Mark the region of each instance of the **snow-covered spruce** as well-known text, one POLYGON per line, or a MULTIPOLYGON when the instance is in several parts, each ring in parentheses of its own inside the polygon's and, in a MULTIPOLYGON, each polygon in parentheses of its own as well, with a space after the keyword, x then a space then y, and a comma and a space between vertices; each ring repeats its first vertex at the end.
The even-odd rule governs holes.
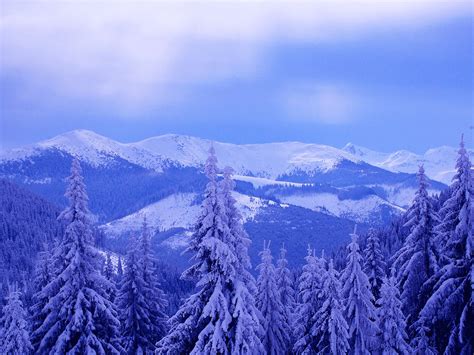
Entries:
POLYGON ((236 354, 259 353, 264 351, 259 338, 261 328, 254 304, 247 305, 243 302, 253 300, 249 298, 244 300, 243 296, 249 294, 245 280, 236 275, 244 266, 236 255, 236 245, 245 246, 245 242, 234 240, 243 236, 232 235, 229 225, 228 207, 223 194, 217 183, 217 160, 212 146, 204 168, 209 181, 207 185, 201 213, 187 251, 193 253, 194 264, 183 273, 183 277, 197 280, 198 291, 189 297, 170 320, 171 330, 157 345, 157 354, 236 354), (248 325, 247 329, 242 327, 248 325))
POLYGON ((66 226, 65 233, 52 258, 53 272, 55 276, 41 291, 43 298, 48 299, 47 303, 43 308, 40 315, 44 320, 41 326, 36 330, 36 334, 44 334, 36 351, 41 354, 60 353, 77 353, 118 354, 122 349, 119 343, 119 323, 114 305, 109 299, 106 291, 110 283, 100 274, 100 255, 93 245, 89 213, 87 206, 88 199, 81 172, 81 168, 77 160, 73 160, 66 196, 69 200, 70 204, 62 213, 59 218, 64 219, 66 226))
POLYGON ((26 318, 26 313, 23 307, 23 304, 20 298, 21 296, 20 292, 16 289, 12 289, 7 298, 7 303, 3 308, 3 316, 0 320, 0 325, 1 329, 0 336, 0 354, 17 355, 27 355, 32 353, 33 349, 30 340, 28 329, 28 324, 26 318))
POLYGON ((419 181, 419 188, 417 192, 413 203, 407 213, 408 222, 405 225, 410 228, 410 233, 401 249, 394 256, 394 261, 393 266, 397 272, 398 285, 401 291, 401 296, 402 306, 404 313, 407 317, 408 325, 411 325, 417 318, 423 303, 429 296, 423 287, 425 283, 436 271, 438 267, 437 264, 434 229, 438 219, 427 191, 428 184, 425 175, 423 166, 420 166, 418 175, 419 181))
POLYGON ((150 234, 146 220, 146 218, 144 218, 139 246, 140 256, 141 254, 140 264, 144 285, 144 295, 148 304, 148 315, 150 322, 150 327, 148 330, 148 337, 153 345, 167 334, 167 315, 164 313, 168 303, 157 278, 156 265, 151 248, 150 241, 150 234))
POLYGON ((349 326, 349 333, 351 352, 353 354, 369 354, 374 347, 377 333, 376 312, 368 279, 361 266, 362 257, 359 251, 358 236, 355 229, 351 235, 352 240, 348 247, 349 253, 347 257, 347 264, 341 276, 341 282, 343 285, 343 295, 345 302, 345 316, 349 326))
POLYGON ((310 353, 316 350, 316 345, 319 340, 314 338, 312 331, 313 326, 315 322, 315 316, 324 301, 324 294, 322 290, 323 275, 326 271, 319 260, 314 254, 314 250, 308 247, 308 254, 305 259, 306 263, 303 267, 302 273, 298 281, 298 299, 297 308, 295 316, 295 325, 294 338, 296 341, 293 347, 293 351, 298 354, 310 353))
POLYGON ((120 256, 118 256, 117 269, 116 279, 116 283, 118 286, 121 282, 123 275, 122 257, 120 256))
POLYGON ((106 255, 106 259, 103 273, 106 279, 110 281, 113 279, 114 275, 114 269, 113 264, 111 258, 111 256, 109 252, 107 252, 106 255))
POLYGON ((316 321, 311 330, 313 338, 317 340, 316 349, 317 353, 326 354, 342 355, 347 354, 349 350, 348 335, 348 326, 343 314, 344 310, 341 294, 341 285, 338 277, 338 273, 334 268, 332 258, 329 263, 328 270, 324 273, 323 280, 323 291, 325 299, 321 307, 317 312, 315 316, 316 321))
POLYGON ((128 354, 133 354, 140 353, 149 354, 154 352, 155 346, 153 340, 154 334, 151 333, 153 326, 150 315, 150 306, 146 297, 145 292, 146 286, 143 277, 143 271, 140 258, 141 252, 139 243, 136 237, 132 235, 129 240, 126 258, 126 266, 124 272, 117 299, 118 310, 120 308, 121 328, 121 337, 123 346, 128 354))
POLYGON ((378 301, 380 294, 380 289, 383 283, 383 279, 386 274, 385 270, 386 266, 383 255, 381 251, 379 238, 377 234, 377 231, 371 228, 368 233, 368 236, 366 244, 366 248, 364 251, 364 272, 367 274, 372 294, 374 295, 374 299, 378 301))
POLYGON ((108 295, 111 302, 115 302, 115 301, 117 294, 117 289, 114 271, 114 269, 111 258, 110 253, 107 253, 106 256, 104 268, 103 273, 104 277, 110 282, 109 288, 107 290, 108 295))
POLYGON ((406 326, 405 317, 401 309, 401 304, 399 291, 397 286, 397 282, 394 275, 389 276, 391 277, 384 279, 380 292, 380 297, 377 302, 378 323, 380 332, 379 349, 382 354, 386 355, 411 354, 411 349, 407 342, 406 326))
POLYGON ((248 248, 251 242, 242 224, 242 217, 236 205, 236 201, 231 193, 235 187, 235 183, 232 178, 233 170, 229 167, 225 167, 223 173, 223 178, 219 185, 219 193, 223 200, 227 222, 229 229, 229 243, 236 256, 236 267, 235 284, 230 309, 233 319, 229 329, 232 353, 241 354, 251 353, 259 350, 262 345, 260 340, 263 335, 263 328, 261 324, 261 316, 259 311, 256 306, 256 301, 255 296, 257 291, 255 279, 250 271, 251 267, 250 259, 248 253, 248 248))
POLYGON ((257 306, 262 315, 264 332, 263 343, 266 353, 271 355, 284 354, 289 350, 290 344, 290 326, 286 321, 284 308, 281 302, 276 280, 276 271, 273 262, 269 242, 264 245, 264 249, 260 252, 261 262, 257 267, 259 274, 257 281, 257 286, 258 290, 257 297, 257 306))
POLYGON ((41 251, 38 256, 35 269, 35 273, 33 283, 33 290, 32 305, 30 308, 31 318, 30 316, 31 332, 31 342, 34 348, 37 349, 44 335, 44 334, 38 331, 44 321, 47 314, 42 312, 48 301, 48 295, 42 292, 43 288, 51 281, 54 276, 50 266, 51 258, 51 252, 45 247, 46 250, 41 251))
POLYGON ((413 351, 412 352, 413 355, 437 355, 438 353, 435 348, 431 346, 429 337, 427 336, 428 328, 424 325, 424 321, 420 320, 416 330, 416 337, 413 339, 412 344, 413 351))
POLYGON ((442 220, 438 228, 439 236, 438 241, 441 245, 441 254, 445 257, 442 268, 437 271, 429 281, 432 293, 420 313, 420 317, 425 321, 427 326, 436 337, 436 345, 439 351, 449 354, 474 354, 474 334, 473 330, 474 318, 474 286, 474 190, 473 171, 462 139, 456 166, 457 171, 451 186, 451 195, 445 202, 440 212, 442 220))
POLYGON ((293 276, 291 272, 288 267, 288 261, 286 257, 286 250, 284 244, 280 249, 280 255, 277 261, 276 275, 278 291, 280 295, 280 298, 285 314, 286 323, 292 327, 294 324, 294 313, 296 305, 295 300, 295 291, 293 283, 293 276))

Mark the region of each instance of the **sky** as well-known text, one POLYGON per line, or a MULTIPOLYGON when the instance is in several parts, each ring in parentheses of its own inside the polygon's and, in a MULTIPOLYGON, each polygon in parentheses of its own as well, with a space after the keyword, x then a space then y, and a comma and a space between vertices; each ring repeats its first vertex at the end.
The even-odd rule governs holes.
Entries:
POLYGON ((88 129, 123 142, 135 141, 164 133, 185 134, 234 143, 258 143, 280 141, 305 141, 341 147, 350 142, 381 151, 407 149, 420 153, 431 147, 457 144, 463 131, 472 145, 474 120, 473 53, 473 6, 469 1, 395 0, 314 0, 310 2, 258 1, 169 2, 148 0, 134 1, 99 0, 65 1, 38 0, 34 1, 0 0, 0 150, 35 142, 74 129, 88 129))

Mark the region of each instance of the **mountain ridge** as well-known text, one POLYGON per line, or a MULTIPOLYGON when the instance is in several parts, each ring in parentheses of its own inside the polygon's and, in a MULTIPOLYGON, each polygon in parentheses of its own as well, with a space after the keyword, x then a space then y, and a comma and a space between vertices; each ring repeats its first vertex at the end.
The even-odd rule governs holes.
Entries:
MULTIPOLYGON (((80 129, 67 132, 37 143, 0 152, 0 161, 22 160, 40 154, 43 150, 57 149, 82 158, 94 166, 106 165, 112 157, 119 157, 137 165, 160 172, 168 165, 180 165, 186 167, 200 167, 204 163, 210 144, 214 145, 218 158, 222 165, 231 165, 237 174, 278 180, 281 176, 289 175, 300 170, 307 172, 319 171, 327 172, 343 161, 359 164, 362 162, 395 173, 416 173, 419 165, 424 162, 426 173, 432 179, 448 185, 454 172, 454 160, 458 149, 448 146, 444 146, 428 149, 422 156, 404 149, 389 153, 383 153, 350 143, 341 149, 326 145, 293 141, 255 144, 237 144, 215 141, 187 135, 167 134, 150 137, 136 142, 124 143, 106 137, 89 130, 80 129)), ((469 154, 474 155, 471 149, 469 154)))

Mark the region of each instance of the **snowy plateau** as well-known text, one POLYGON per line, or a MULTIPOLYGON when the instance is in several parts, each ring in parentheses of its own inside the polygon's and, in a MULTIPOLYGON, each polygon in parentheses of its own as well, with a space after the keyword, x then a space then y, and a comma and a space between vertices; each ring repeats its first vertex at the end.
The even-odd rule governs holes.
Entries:
POLYGON ((347 242, 347 235, 357 222, 362 228, 384 225, 394 217, 403 213, 412 200, 417 187, 416 172, 420 164, 424 163, 430 182, 429 194, 436 194, 445 188, 453 175, 457 149, 449 147, 434 148, 421 155, 405 151, 382 153, 350 144, 341 149, 325 145, 290 142, 239 145, 212 141, 195 137, 167 134, 132 143, 121 143, 87 130, 75 130, 36 144, 0 152, 0 177, 10 179, 60 207, 65 206, 66 201, 63 195, 72 157, 77 157, 83 166, 85 179, 89 192, 91 210, 107 240, 114 243, 137 231, 145 215, 155 235, 154 246, 174 258, 186 245, 188 237, 199 212, 199 207, 206 179, 201 171, 211 145, 215 147, 219 167, 230 166, 235 172, 236 191, 235 196, 251 238, 255 240, 274 239, 302 245, 311 242, 318 248, 333 248, 347 242), (307 221, 307 229, 301 227, 307 221), (300 225, 293 225, 296 219, 300 225))

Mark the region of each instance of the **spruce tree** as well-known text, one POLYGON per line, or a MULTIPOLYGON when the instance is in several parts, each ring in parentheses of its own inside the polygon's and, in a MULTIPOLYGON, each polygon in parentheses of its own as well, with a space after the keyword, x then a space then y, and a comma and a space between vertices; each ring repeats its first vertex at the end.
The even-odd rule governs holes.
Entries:
POLYGON ((17 355, 27 355, 32 353, 33 349, 30 340, 25 310, 24 310, 20 292, 15 289, 11 290, 7 298, 7 303, 3 308, 3 316, 0 320, 1 331, 0 335, 0 354, 17 355))
POLYGON ((104 270, 104 275, 106 279, 110 281, 113 279, 114 275, 114 269, 110 254, 108 251, 106 254, 106 260, 104 270))
POLYGON ((401 305, 400 296, 395 277, 393 275, 389 278, 385 278, 380 291, 381 291, 380 297, 377 302, 378 307, 377 311, 378 315, 378 321, 380 333, 380 350, 383 355, 411 354, 411 349, 407 343, 407 335, 405 330, 406 326, 405 317, 401 309, 401 305))
POLYGON ((257 267, 259 274, 257 281, 258 294, 257 295, 257 305, 262 315, 264 332, 263 339, 263 343, 266 353, 271 355, 284 354, 288 351, 290 344, 290 326, 286 321, 284 308, 281 302, 276 280, 276 271, 273 262, 269 244, 264 245, 264 249, 260 252, 261 262, 257 267))
POLYGON ((316 347, 317 353, 326 354, 342 355, 347 354, 349 350, 348 335, 348 326, 343 314, 344 310, 343 301, 341 295, 341 285, 338 277, 338 273, 334 268, 332 258, 329 263, 328 270, 324 273, 323 284, 324 302, 317 312, 315 316, 316 321, 311 330, 313 338, 317 340, 316 347))
POLYGON ((236 206, 236 201, 232 194, 235 187, 235 183, 232 178, 233 170, 229 167, 225 167, 223 173, 223 178, 219 185, 220 191, 223 201, 225 213, 229 230, 229 245, 236 255, 236 272, 231 301, 230 311, 233 319, 229 327, 229 331, 232 353, 241 354, 250 353, 262 346, 260 338, 263 336, 263 329, 261 324, 260 313, 256 305, 255 295, 257 291, 255 279, 250 271, 251 267, 251 263, 248 253, 248 248, 251 242, 242 224, 242 217, 236 206))
POLYGON ((107 253, 103 272, 104 277, 109 281, 109 284, 107 290, 108 296, 110 301, 114 303, 116 298, 117 292, 116 280, 114 271, 114 267, 111 258, 110 253, 107 253))
POLYGON ((305 259, 306 263, 303 267, 302 273, 298 281, 298 300, 297 309, 295 317, 295 325, 294 338, 296 342, 293 347, 293 351, 298 354, 306 354, 316 350, 316 345, 318 340, 314 338, 312 331, 313 326, 316 320, 315 316, 324 301, 323 284, 323 276, 326 271, 321 267, 321 263, 314 254, 314 250, 308 247, 308 253, 305 259))
POLYGON ((295 301, 295 291, 293 285, 293 277, 291 272, 288 267, 288 261, 286 258, 286 250, 284 244, 280 249, 280 256, 277 262, 276 274, 278 291, 280 295, 280 300, 282 304, 285 314, 286 323, 292 327, 294 323, 294 313, 296 304, 295 301))
POLYGON ((377 331, 375 307, 373 303, 374 298, 370 290, 370 285, 367 276, 362 269, 361 265, 362 257, 359 251, 358 236, 355 229, 353 234, 351 234, 352 240, 348 247, 349 252, 347 258, 347 264, 342 274, 341 279, 343 286, 343 296, 345 300, 345 316, 349 326, 349 333, 351 352, 355 354, 369 354, 375 344, 375 339, 377 331))
POLYGON ((171 330, 158 344, 157 353, 162 354, 186 353, 191 354, 229 354, 250 353, 263 351, 263 347, 253 331, 260 324, 255 324, 256 320, 250 314, 246 313, 246 305, 240 302, 246 301, 241 296, 246 280, 240 279, 237 275, 242 266, 236 253, 236 246, 242 244, 236 241, 229 225, 228 208, 222 192, 217 183, 217 160, 213 146, 205 165, 205 172, 209 180, 202 205, 202 211, 197 223, 187 251, 194 254, 193 260, 194 264, 183 273, 183 277, 193 280, 197 280, 197 291, 187 299, 178 311, 170 320, 171 330), (252 334, 245 333, 243 329, 235 326, 236 319, 240 320, 238 324, 246 324, 239 319, 248 323, 252 334))
POLYGON ((154 345, 159 340, 166 335, 167 329, 167 317, 165 313, 165 310, 167 306, 167 301, 163 291, 161 289, 157 275, 155 262, 152 253, 150 242, 150 234, 147 223, 146 218, 144 218, 142 229, 142 233, 140 241, 141 265, 140 264, 144 285, 144 295, 149 306, 149 313, 150 325, 149 334, 150 340, 154 345))
POLYGON ((412 355, 437 355, 438 353, 435 348, 430 345, 430 340, 427 335, 428 329, 424 324, 423 320, 421 320, 416 330, 416 337, 413 339, 412 344, 413 350, 412 355))
POLYGON ((50 265, 51 259, 51 251, 46 248, 38 254, 33 283, 33 289, 32 306, 30 307, 31 317, 30 321, 32 334, 31 335, 31 342, 34 348, 37 349, 41 340, 44 335, 38 331, 44 321, 46 314, 42 312, 49 299, 46 294, 42 292, 43 288, 51 281, 54 275, 50 265))
POLYGON ((473 290, 474 270, 474 211, 473 198, 474 194, 473 171, 462 139, 456 166, 457 170, 451 186, 451 195, 444 203, 440 213, 442 219, 438 229, 438 242, 441 246, 441 253, 444 257, 442 266, 430 280, 431 290, 431 295, 420 313, 420 317, 425 321, 427 326, 436 337, 436 343, 438 350, 447 354, 474 354, 474 333, 472 329, 474 322, 473 290))
POLYGON ((406 239, 402 248, 395 254, 393 267, 397 270, 397 274, 398 284, 401 291, 401 295, 402 307, 407 319, 409 327, 416 320, 423 303, 427 299, 428 295, 423 289, 424 283, 437 271, 437 262, 435 242, 435 234, 434 229, 438 219, 427 191, 428 184, 424 172, 423 166, 420 166, 418 175, 419 181, 419 188, 416 194, 413 204, 407 212, 408 221, 405 225, 410 228, 410 233, 406 239))
POLYGON ((93 245, 93 237, 87 204, 88 200, 79 162, 75 159, 72 164, 66 195, 70 203, 60 216, 66 225, 65 233, 53 256, 54 278, 43 288, 41 297, 49 300, 37 317, 44 319, 43 323, 36 331, 36 335, 43 335, 37 350, 38 353, 85 353, 112 354, 119 353, 121 349, 118 338, 119 334, 119 323, 114 305, 109 299, 106 291, 110 284, 100 273, 100 255, 93 245))
POLYGON ((386 273, 385 272, 386 265, 384 261, 384 257, 381 251, 380 246, 380 242, 379 238, 375 229, 369 229, 368 236, 366 244, 366 248, 364 251, 364 271, 368 277, 371 290, 375 300, 378 300, 380 295, 380 290, 386 273))
POLYGON ((122 256, 119 255, 118 257, 117 268, 116 283, 118 286, 121 282, 123 275, 122 257, 122 256))
POLYGON ((150 305, 146 296, 146 284, 143 278, 143 269, 141 264, 140 255, 142 251, 136 237, 132 235, 129 240, 126 259, 126 265, 119 291, 117 299, 117 305, 121 312, 121 336, 123 347, 128 354, 134 354, 139 353, 148 354, 152 354, 155 348, 154 337, 154 324, 152 323, 150 305))

